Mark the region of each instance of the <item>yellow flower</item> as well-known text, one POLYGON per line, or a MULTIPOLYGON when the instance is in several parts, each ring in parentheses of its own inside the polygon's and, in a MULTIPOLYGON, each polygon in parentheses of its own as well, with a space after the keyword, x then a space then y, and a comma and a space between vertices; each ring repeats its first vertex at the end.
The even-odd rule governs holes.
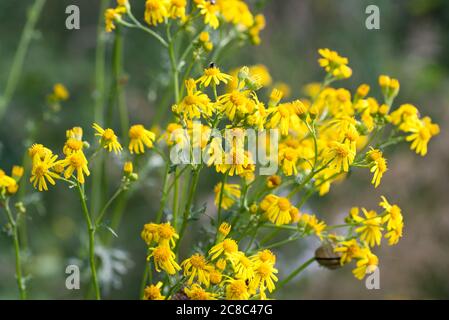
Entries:
POLYGON ((380 245, 382 236, 381 228, 382 218, 378 216, 374 210, 368 211, 364 208, 361 208, 365 215, 365 219, 361 222, 362 226, 358 227, 355 231, 360 234, 360 239, 367 242, 369 246, 373 247, 376 245, 380 245))
POLYGON ((165 295, 164 297, 161 293, 161 288, 163 284, 162 282, 158 282, 156 285, 152 285, 154 284, 147 286, 144 290, 144 300, 165 300, 165 295))
POLYGON ((88 166, 88 162, 83 152, 79 151, 68 156, 61 162, 64 168, 66 167, 64 174, 64 178, 69 179, 76 170, 76 178, 80 184, 84 184, 85 182, 84 174, 89 177, 90 173, 88 166))
POLYGON ((222 198, 221 201, 221 207, 226 210, 227 210, 233 205, 235 201, 239 199, 241 194, 240 187, 240 185, 236 184, 224 184, 224 188, 222 183, 220 181, 214 188, 215 198, 214 202, 217 208, 220 202, 220 197, 222 198), (223 196, 221 196, 221 191, 223 188, 223 196))
POLYGON ((333 76, 338 79, 342 79, 349 78, 352 74, 352 70, 347 66, 348 62, 348 59, 339 55, 336 51, 330 50, 326 48, 324 49, 319 49, 318 52, 322 57, 318 61, 321 67, 323 67, 325 70, 327 72, 333 76))
POLYGON ((231 229, 231 225, 225 222, 221 223, 218 230, 220 234, 224 237, 225 237, 230 233, 231 229))
POLYGON ((340 262, 342 266, 343 265, 352 261, 352 259, 357 257, 359 256, 361 252, 361 248, 358 243, 355 239, 351 239, 351 240, 339 242, 337 247, 333 250, 336 252, 342 253, 341 254, 340 262))
POLYGON ((56 100, 63 101, 67 100, 69 97, 69 92, 66 87, 62 84, 60 83, 58 83, 53 86, 53 96, 56 100))
POLYGON ((105 28, 106 32, 112 32, 116 27, 114 23, 115 21, 120 20, 123 14, 126 13, 126 8, 123 6, 120 6, 120 5, 116 8, 107 8, 104 14, 105 24, 105 28))
POLYGON ((179 239, 179 235, 177 234, 175 229, 171 226, 170 222, 168 222, 166 223, 159 224, 157 229, 158 235, 158 241, 159 245, 164 245, 172 247, 175 247, 176 242, 174 240, 179 239))
POLYGON ((296 165, 300 155, 298 149, 291 148, 289 147, 285 147, 287 148, 282 148, 279 152, 279 160, 280 160, 283 172, 286 176, 296 175, 298 174, 297 167, 296 165))
POLYGON ((252 279, 254 275, 253 264, 251 260, 247 257, 245 255, 243 252, 238 252, 235 256, 231 261, 234 271, 236 279, 250 280, 252 279))
POLYGON ((80 127, 74 127, 66 131, 66 138, 68 139, 72 138, 81 141, 83 136, 83 129, 80 127))
POLYGON ((155 26, 160 23, 163 23, 165 19, 169 17, 169 15, 166 4, 166 1, 162 0, 146 0, 145 7, 144 19, 150 26, 153 25, 155 26))
POLYGON ((132 174, 133 172, 133 163, 131 161, 127 161, 127 163, 126 161, 123 167, 123 171, 126 176, 128 176, 132 174))
POLYGON ((255 291, 257 287, 263 295, 266 287, 270 293, 275 290, 275 286, 274 282, 278 281, 277 275, 278 271, 274 266, 274 265, 268 262, 262 262, 255 266, 254 271, 254 278, 250 281, 249 285, 250 291, 255 291))
POLYGON ((377 188, 380 183, 381 180, 384 173, 388 170, 387 165, 387 161, 383 156, 381 151, 380 150, 371 148, 371 149, 368 153, 367 151, 367 155, 372 161, 370 171, 370 172, 374 173, 371 183, 374 184, 375 188, 377 188))
POLYGON ((221 105, 221 109, 231 121, 235 121, 234 120, 236 116, 242 117, 249 112, 248 108, 250 103, 250 99, 248 97, 249 91, 243 91, 241 92, 237 90, 233 90, 232 92, 223 95, 219 97, 219 101, 221 105))
POLYGON ((182 269, 183 267, 184 272, 184 276, 188 276, 188 285, 192 284, 195 279, 200 283, 204 284, 208 288, 210 284, 210 274, 213 269, 213 266, 208 265, 206 259, 203 255, 196 253, 189 258, 185 260, 181 264, 182 269))
POLYGON ((385 75, 380 75, 378 81, 381 88, 383 94, 387 102, 388 101, 389 101, 395 97, 396 97, 399 91, 400 85, 398 80, 385 75))
POLYGON ((9 192, 7 193, 12 194, 17 193, 18 187, 17 181, 13 178, 7 175, 6 175, 4 171, 0 169, 0 195, 2 195, 3 196, 5 192, 9 192))
POLYGON ((315 235, 321 238, 322 238, 322 232, 326 229, 326 225, 324 221, 320 221, 315 215, 311 215, 306 213, 302 214, 301 214, 299 223, 303 225, 304 225, 306 231, 311 230, 315 233, 315 235))
POLYGON ((159 246, 154 248, 150 248, 151 252, 147 259, 149 261, 152 257, 154 260, 154 265, 157 272, 161 272, 162 269, 169 275, 174 275, 177 271, 182 270, 175 260, 175 253, 171 250, 169 246, 163 245, 159 246))
POLYGON ((219 295, 218 294, 205 291, 201 286, 197 284, 193 284, 190 288, 184 288, 184 291, 189 299, 192 300, 218 300, 215 298, 219 295))
POLYGON ((338 172, 342 171, 347 172, 349 171, 349 166, 353 163, 355 156, 355 152, 351 150, 347 145, 340 143, 336 141, 331 141, 329 147, 327 154, 327 161, 330 161, 329 167, 338 171, 338 172))
POLYGON ((176 19, 174 18, 179 18, 182 20, 184 20, 186 16, 185 12, 186 10, 187 1, 185 0, 170 0, 170 5, 168 11, 169 14, 171 18, 176 19))
POLYGON ((292 219, 291 220, 290 210, 292 206, 289 200, 286 198, 275 196, 277 195, 270 194, 265 197, 260 204, 260 208, 264 211, 266 216, 268 220, 277 225, 290 224, 292 219))
POLYGON ((358 279, 361 280, 366 276, 364 275, 374 272, 378 265, 378 257, 371 253, 371 251, 367 248, 363 248, 362 251, 361 256, 358 260, 356 264, 356 268, 353 271, 354 276, 358 279))
POLYGON ((247 285, 246 284, 244 280, 232 279, 231 279, 227 281, 226 292, 226 299, 229 300, 248 300, 250 296, 247 285))
POLYGON ((34 163, 36 159, 37 158, 39 158, 41 160, 42 160, 48 155, 52 156, 52 151, 41 144, 33 144, 28 150, 29 155, 33 162, 34 163))
POLYGON ((410 145, 411 150, 415 150, 417 154, 419 154, 424 157, 427 153, 427 147, 428 143, 432 137, 438 134, 440 130, 438 125, 431 122, 430 118, 426 117, 421 121, 415 121, 414 123, 407 131, 412 133, 405 139, 412 142, 411 147, 410 145))
POLYGON ((418 120, 419 112, 417 108, 413 105, 409 104, 402 104, 399 108, 391 113, 387 118, 393 125, 398 126, 400 130, 404 131, 408 131, 414 123, 415 124, 418 120))
POLYGON ((270 119, 268 123, 270 128, 279 128, 283 136, 287 136, 289 132, 289 128, 293 127, 297 127, 299 123, 299 118, 296 112, 298 110, 295 105, 297 102, 293 103, 285 103, 281 104, 276 107, 269 108, 266 112, 270 115, 270 119))
POLYGON ((95 122, 92 127, 98 132, 94 135, 101 137, 100 142, 102 146, 110 152, 113 151, 117 154, 121 152, 122 148, 122 147, 118 141, 118 139, 113 130, 109 128, 105 129, 104 129, 97 124, 95 122))
POLYGON ((141 237, 146 243, 149 247, 153 242, 158 242, 159 240, 159 234, 158 229, 159 225, 154 223, 147 223, 149 224, 145 224, 143 229, 141 233, 141 237))
POLYGON ((57 164, 57 160, 58 156, 56 155, 52 155, 51 150, 50 152, 46 152, 43 158, 40 157, 38 152, 34 157, 32 169, 31 174, 30 182, 33 183, 34 189, 36 186, 39 191, 48 190, 48 187, 46 181, 48 181, 51 185, 55 185, 54 179, 59 179, 60 177, 58 174, 52 171, 53 167, 57 164))
POLYGON ((130 140, 129 145, 129 150, 131 154, 135 153, 140 154, 145 152, 144 145, 148 148, 153 148, 153 143, 156 137, 152 131, 145 129, 143 125, 137 124, 139 125, 134 125, 130 127, 129 132, 129 136, 130 140))
POLYGON ((219 11, 219 7, 215 4, 215 0, 214 2, 203 0, 196 6, 200 9, 200 14, 205 17, 204 18, 204 23, 210 25, 213 29, 217 29, 219 25, 219 21, 217 16, 219 11))
POLYGON ((21 166, 14 165, 11 172, 11 176, 17 181, 23 176, 24 172, 24 168, 21 166))
POLYGON ((215 260, 223 254, 224 254, 226 259, 231 260, 232 260, 237 256, 238 252, 238 245, 236 241, 232 239, 228 238, 229 239, 225 239, 212 247, 209 251, 209 255, 211 256, 211 260, 215 260))
POLYGON ((217 285, 221 283, 223 278, 222 273, 215 269, 213 269, 210 273, 210 283, 214 285, 217 285))
POLYGON ((274 265, 276 261, 276 257, 273 253, 273 252, 267 249, 266 249, 256 253, 256 254, 250 257, 254 264, 266 263, 270 263, 274 265))
POLYGON ((187 94, 182 101, 178 104, 172 107, 173 112, 179 114, 183 114, 187 119, 191 119, 200 118, 202 114, 210 117, 213 111, 212 104, 208 96, 204 93, 196 89, 196 83, 194 79, 189 79, 185 81, 185 85, 187 90, 187 94))
POLYGON ((269 176, 266 181, 266 186, 271 189, 271 188, 275 188, 281 185, 282 181, 281 177, 277 175, 271 175, 273 176, 269 176))
POLYGON ((222 82, 226 84, 228 81, 232 79, 233 78, 229 75, 221 72, 219 68, 213 65, 212 65, 208 68, 204 69, 204 74, 195 82, 199 82, 202 86, 207 87, 211 84, 215 86, 217 86, 222 82))
POLYGON ((387 223, 387 229, 388 231, 396 229, 401 229, 402 231, 403 222, 403 218, 400 207, 396 205, 391 205, 384 196, 381 197, 382 201, 378 204, 385 209, 386 213, 383 217, 382 219, 382 223, 387 223))
POLYGON ((77 152, 82 152, 84 146, 83 141, 73 138, 68 138, 63 148, 63 153, 67 156, 77 152))

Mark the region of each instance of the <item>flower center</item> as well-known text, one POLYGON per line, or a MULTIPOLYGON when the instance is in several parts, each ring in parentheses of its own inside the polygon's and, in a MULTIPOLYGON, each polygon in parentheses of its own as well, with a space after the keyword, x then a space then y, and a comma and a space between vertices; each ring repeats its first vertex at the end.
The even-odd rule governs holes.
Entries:
POLYGON ((286 211, 290 209, 291 205, 288 199, 286 198, 279 198, 278 202, 278 206, 281 211, 286 211))
POLYGON ((206 265, 206 263, 205 258, 201 255, 198 254, 191 257, 190 261, 193 267, 199 269, 204 269, 206 265))
POLYGON ((112 140, 114 138, 115 134, 113 130, 108 128, 109 129, 104 130, 103 136, 102 134, 103 139, 108 140, 112 140))
POLYGON ((142 137, 144 133, 144 127, 141 125, 135 125, 131 127, 129 133, 129 137, 132 139, 138 139, 142 137))
POLYGON ((212 68, 205 69, 204 74, 207 76, 217 76, 220 72, 219 68, 214 68, 216 67, 212 68))
POLYGON ((84 162, 83 160, 84 160, 82 156, 78 154, 75 154, 71 156, 70 161, 71 166, 76 167, 74 168, 79 168, 83 166, 84 162))
POLYGON ((238 250, 238 246, 237 246, 236 242, 230 239, 225 239, 223 242, 223 248, 225 252, 230 253, 236 252, 238 250))

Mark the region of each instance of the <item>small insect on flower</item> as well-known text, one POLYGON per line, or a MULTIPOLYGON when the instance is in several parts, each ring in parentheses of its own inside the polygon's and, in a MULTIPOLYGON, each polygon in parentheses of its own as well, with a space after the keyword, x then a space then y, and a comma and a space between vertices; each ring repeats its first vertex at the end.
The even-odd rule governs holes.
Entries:
POLYGON ((137 124, 139 125, 134 125, 130 127, 129 132, 129 136, 130 140, 129 145, 129 150, 131 154, 135 153, 137 154, 141 154, 145 152, 144 145, 148 148, 153 148, 153 143, 156 137, 155 133, 151 131, 146 129, 143 125, 137 124))
POLYGON ((100 137, 100 142, 102 146, 110 152, 113 151, 117 154, 121 152, 122 148, 121 144, 118 142, 118 138, 115 134, 113 130, 109 128, 105 129, 104 129, 97 124, 95 122, 92 127, 98 132, 94 134, 100 137))

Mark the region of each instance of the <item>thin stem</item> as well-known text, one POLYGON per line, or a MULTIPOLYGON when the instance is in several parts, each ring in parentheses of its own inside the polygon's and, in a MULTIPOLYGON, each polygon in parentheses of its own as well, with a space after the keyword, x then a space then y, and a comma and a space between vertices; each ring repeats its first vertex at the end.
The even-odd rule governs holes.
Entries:
POLYGON ((129 119, 123 87, 124 86, 123 71, 123 37, 121 33, 121 27, 116 28, 114 51, 113 71, 114 75, 117 97, 118 109, 119 111, 122 136, 122 140, 126 141, 128 135, 129 123, 129 119))
POLYGON ((178 103, 180 98, 179 89, 179 73, 177 61, 175 56, 174 47, 174 40, 171 36, 170 28, 171 24, 167 22, 167 37, 169 42, 168 49, 172 71, 175 99, 175 103, 178 103))
POLYGON ((95 237, 94 239, 95 232, 95 228, 93 224, 87 207, 85 194, 84 189, 78 181, 77 186, 84 216, 86 222, 89 239, 89 259, 91 271, 92 279, 92 284, 94 288, 95 292, 96 299, 100 301, 101 297, 100 290, 98 281, 95 263, 95 237))
POLYGON ((167 199, 167 193, 168 193, 166 189, 168 178, 169 167, 169 163, 167 161, 166 163, 165 172, 164 176, 164 180, 162 190, 162 195, 161 204, 159 210, 156 215, 156 223, 160 223, 162 219, 163 210, 165 206, 167 199))
POLYGON ((123 183, 116 191, 113 195, 104 206, 100 212, 95 222, 95 226, 98 227, 101 223, 107 210, 114 201, 125 189, 123 183))
POLYGON ((173 202, 173 226, 175 229, 176 231, 177 226, 178 214, 179 194, 179 177, 177 174, 177 167, 174 172, 174 183, 173 202))
POLYGON ((228 174, 228 172, 226 172, 223 177, 220 193, 218 206, 217 217, 217 236, 218 234, 218 230, 220 226, 222 219, 222 203, 224 195, 224 191, 227 180, 228 174))
POLYGON ((16 266, 15 270, 16 274, 16 279, 19 291, 20 299, 25 301, 26 297, 26 289, 25 282, 22 275, 21 256, 19 237, 18 228, 17 224, 13 217, 9 204, 9 198, 5 198, 4 205, 8 220, 11 226, 13 235, 13 239, 15 255, 16 266))
POLYGON ((277 291, 293 279, 300 273, 304 270, 311 264, 315 261, 315 257, 312 257, 297 268, 291 273, 283 280, 278 283, 276 287, 275 291, 277 291))
POLYGON ((158 34, 154 31, 146 27, 139 22, 134 16, 130 10, 127 11, 129 18, 134 22, 135 26, 136 27, 148 33, 157 39, 164 47, 168 47, 168 43, 158 34))
POLYGON ((0 99, 0 119, 2 118, 11 99, 16 89, 23 66, 30 42, 32 40, 36 24, 46 0, 36 0, 27 13, 27 20, 20 39, 18 47, 13 60, 3 95, 0 99))

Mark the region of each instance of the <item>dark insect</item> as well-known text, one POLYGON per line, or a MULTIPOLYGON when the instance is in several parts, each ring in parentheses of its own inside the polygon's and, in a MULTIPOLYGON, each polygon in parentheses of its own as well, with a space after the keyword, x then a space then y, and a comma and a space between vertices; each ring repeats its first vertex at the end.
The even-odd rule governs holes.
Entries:
POLYGON ((216 66, 214 62, 211 62, 209 66, 209 68, 215 68, 215 66, 216 66))
POLYGON ((326 243, 319 247, 315 252, 315 258, 318 263, 322 266, 332 270, 336 269, 341 267, 340 261, 341 255, 342 254, 334 252, 334 247, 332 244, 326 243))
POLYGON ((216 3, 216 0, 209 0, 209 2, 213 5, 217 4, 216 3))

